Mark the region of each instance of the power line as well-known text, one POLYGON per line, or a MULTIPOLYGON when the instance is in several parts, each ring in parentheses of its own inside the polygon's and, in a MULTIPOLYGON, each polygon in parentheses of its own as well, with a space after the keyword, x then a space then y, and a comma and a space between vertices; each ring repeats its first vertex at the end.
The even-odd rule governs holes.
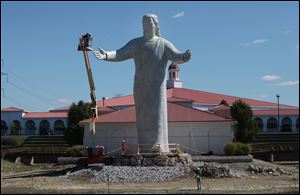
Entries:
POLYGON ((18 89, 24 93, 28 95, 32 96, 40 100, 41 101, 43 101, 45 103, 50 104, 54 106, 61 106, 60 104, 52 103, 47 101, 43 99, 41 99, 41 97, 37 95, 22 88, 16 85, 9 81, 8 83, 7 81, 8 84, 18 89))
POLYGON ((31 109, 32 110, 42 110, 40 108, 30 105, 30 106, 11 97, 7 96, 4 98, 7 102, 8 101, 14 103, 15 104, 16 102, 18 106, 19 105, 21 107, 26 107, 31 109))
POLYGON ((22 77, 14 72, 10 70, 7 70, 7 71, 16 77, 22 80, 23 81, 24 81, 36 88, 37 88, 43 92, 48 95, 50 95, 56 98, 60 99, 60 97, 56 95, 51 92, 48 91, 41 87, 26 79, 22 77))

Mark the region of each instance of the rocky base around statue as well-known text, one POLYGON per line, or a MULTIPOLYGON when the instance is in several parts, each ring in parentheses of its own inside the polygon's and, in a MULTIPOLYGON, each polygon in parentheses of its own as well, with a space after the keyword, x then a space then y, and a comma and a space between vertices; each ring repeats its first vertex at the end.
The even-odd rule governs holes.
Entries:
POLYGON ((115 162, 112 164, 115 166, 169 166, 184 165, 188 165, 192 163, 193 162, 190 154, 186 153, 182 153, 177 156, 169 156, 165 155, 155 156, 147 156, 135 155, 130 157, 120 156, 116 157, 115 162))

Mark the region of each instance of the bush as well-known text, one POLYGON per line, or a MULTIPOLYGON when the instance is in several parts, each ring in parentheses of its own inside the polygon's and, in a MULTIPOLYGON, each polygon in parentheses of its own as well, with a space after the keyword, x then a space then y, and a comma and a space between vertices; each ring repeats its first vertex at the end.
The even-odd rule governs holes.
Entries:
POLYGON ((227 143, 226 145, 225 143, 224 149, 224 153, 227 155, 234 155, 236 152, 237 147, 235 143, 227 143))
POLYGON ((242 144, 241 149, 241 150, 243 154, 244 155, 248 155, 252 150, 252 148, 250 144, 242 144))
POLYGON ((240 142, 236 142, 234 143, 236 146, 236 150, 235 155, 244 155, 244 152, 242 150, 244 144, 240 142))
POLYGON ((81 157, 83 156, 84 146, 82 145, 75 145, 71 147, 66 150, 66 154, 67 156, 76 157, 81 157))
POLYGON ((225 154, 230 156, 231 155, 248 155, 252 150, 252 148, 250 144, 246 144, 239 142, 232 142, 234 143, 229 143, 224 146, 224 152, 225 154))

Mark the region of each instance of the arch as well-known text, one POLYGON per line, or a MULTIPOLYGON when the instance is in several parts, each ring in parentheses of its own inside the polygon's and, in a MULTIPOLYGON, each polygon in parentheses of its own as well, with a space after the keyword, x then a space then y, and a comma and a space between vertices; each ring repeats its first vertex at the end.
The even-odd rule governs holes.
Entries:
POLYGON ((64 123, 63 121, 59 119, 60 120, 56 120, 54 123, 54 134, 63 135, 63 133, 65 129, 66 128, 64 123))
POLYGON ((255 120, 257 124, 261 131, 263 130, 263 125, 264 127, 263 121, 260 117, 256 117, 255 120))
POLYGON ((120 130, 114 130, 111 134, 111 140, 109 144, 110 144, 110 149, 113 150, 119 148, 121 148, 123 139, 127 140, 126 139, 126 135, 124 131, 120 130))
POLYGON ((299 116, 296 120, 296 130, 299 131, 299 116))
POLYGON ((39 127, 39 131, 40 135, 47 135, 49 130, 50 130, 50 124, 48 120, 42 120, 40 123, 39 127))
POLYGON ((33 135, 35 134, 36 126, 34 121, 32 120, 28 120, 27 122, 26 120, 25 127, 25 134, 28 135, 33 135))
POLYGON ((267 127, 268 131, 272 131, 276 129, 278 126, 277 120, 273 117, 272 117, 268 119, 267 122, 267 127))
POLYGON ((6 136, 7 134, 8 126, 7 128, 7 123, 3 120, 1 120, 1 136, 6 136))
POLYGON ((21 132, 20 132, 22 128, 21 125, 20 121, 16 120, 14 120, 13 122, 12 120, 11 126, 10 130, 11 128, 11 135, 20 135, 21 132))
POLYGON ((291 132, 292 130, 292 121, 290 117, 284 117, 281 122, 281 131, 284 132, 291 132))

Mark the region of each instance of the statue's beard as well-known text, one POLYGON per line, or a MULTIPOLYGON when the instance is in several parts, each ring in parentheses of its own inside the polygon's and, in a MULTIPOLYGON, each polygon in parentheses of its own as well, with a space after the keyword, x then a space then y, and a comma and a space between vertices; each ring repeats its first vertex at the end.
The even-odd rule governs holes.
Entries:
POLYGON ((155 28, 153 27, 144 26, 143 31, 144 36, 146 39, 150 39, 154 37, 155 35, 155 28))

